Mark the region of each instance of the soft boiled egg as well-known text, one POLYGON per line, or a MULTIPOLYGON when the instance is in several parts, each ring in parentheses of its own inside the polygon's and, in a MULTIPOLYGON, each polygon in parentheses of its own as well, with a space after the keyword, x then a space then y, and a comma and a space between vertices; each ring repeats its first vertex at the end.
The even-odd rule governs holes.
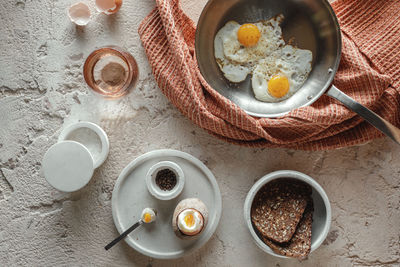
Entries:
POLYGON ((195 235, 202 231, 204 225, 204 221, 203 217, 200 212, 194 209, 191 208, 183 210, 178 216, 177 221, 178 228, 183 234, 188 235, 195 235))
POLYGON ((141 220, 145 223, 150 223, 156 220, 156 211, 154 209, 148 208, 144 208, 141 215, 141 220))
POLYGON ((208 210, 205 204, 200 199, 196 198, 188 198, 180 201, 175 208, 172 218, 172 227, 174 232, 178 238, 185 239, 193 239, 198 237, 206 226, 208 221, 208 210))

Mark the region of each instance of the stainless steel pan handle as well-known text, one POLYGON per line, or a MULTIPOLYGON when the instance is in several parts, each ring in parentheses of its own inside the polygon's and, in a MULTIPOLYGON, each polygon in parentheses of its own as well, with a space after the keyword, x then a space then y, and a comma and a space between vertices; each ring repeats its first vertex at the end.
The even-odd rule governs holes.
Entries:
POLYGON ((354 100, 341 91, 339 89, 332 85, 330 89, 325 93, 335 99, 339 101, 344 105, 359 115, 376 128, 392 139, 397 143, 400 144, 400 129, 395 126, 364 106, 354 100))

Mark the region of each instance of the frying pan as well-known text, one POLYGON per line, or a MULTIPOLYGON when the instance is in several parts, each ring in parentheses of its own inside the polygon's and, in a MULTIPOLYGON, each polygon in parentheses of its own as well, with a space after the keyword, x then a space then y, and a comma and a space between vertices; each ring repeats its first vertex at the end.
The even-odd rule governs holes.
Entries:
POLYGON ((340 62, 341 52, 341 34, 338 22, 334 12, 327 0, 209 0, 202 12, 197 25, 195 45, 196 55, 200 71, 211 87, 246 111, 250 115, 257 117, 279 117, 297 108, 310 105, 324 93, 331 97, 336 99, 348 108, 355 112, 400 145, 400 130, 390 123, 375 113, 354 100, 335 87, 332 83, 340 62), (267 103, 256 100, 252 91, 250 75, 241 83, 232 83, 225 79, 214 58, 214 38, 219 29, 225 25, 227 21, 233 20, 241 24, 269 19, 279 14, 283 14, 285 18, 281 26, 285 42, 294 37, 299 48, 311 50, 313 54, 312 71, 300 90, 288 99, 277 103, 267 103))

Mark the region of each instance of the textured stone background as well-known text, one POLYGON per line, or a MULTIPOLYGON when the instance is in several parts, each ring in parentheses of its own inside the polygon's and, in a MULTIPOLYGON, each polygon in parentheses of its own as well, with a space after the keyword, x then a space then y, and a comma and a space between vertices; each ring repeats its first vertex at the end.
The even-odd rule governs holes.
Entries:
MULTIPOLYGON (((256 149, 234 146, 215 139, 183 117, 166 99, 156 86, 136 32, 139 23, 155 4, 150 0, 125 0, 121 11, 111 18, 94 12, 91 23, 83 29, 76 28, 66 17, 66 8, 74 1, 48 0, 7 0, 0 5, 0 117, 0 266, 53 266, 57 265, 140 266, 188 266, 192 265, 223 266, 290 266, 301 265, 297 260, 279 260, 265 254, 255 246, 242 220, 242 207, 247 191, 258 178, 271 171, 282 169, 294 169, 311 175, 325 188, 330 198, 333 210, 332 226, 326 242, 304 262, 301 266, 399 266, 400 202, 400 147, 385 138, 362 146, 327 152, 306 152, 281 149, 256 149), (111 194, 116 178, 125 165, 141 154, 158 148, 172 148, 187 152, 201 159, 217 177, 223 197, 224 210, 216 234, 202 249, 182 259, 167 261, 154 260, 141 255, 123 243, 106 253, 103 246, 117 235, 111 216, 111 194), (58 192, 47 185, 41 173, 41 159, 45 151, 55 142, 62 128, 78 120, 88 120, 100 124, 109 135, 111 146, 110 154, 105 164, 97 170, 89 185, 78 192, 69 194, 58 192), (84 59, 94 48, 107 44, 116 44, 126 48, 136 57, 140 66, 140 82, 132 93, 119 101, 108 102, 91 94, 85 86, 81 72, 84 59)), ((197 17, 205 0, 197 1, 186 0, 183 5, 193 18, 197 17)))

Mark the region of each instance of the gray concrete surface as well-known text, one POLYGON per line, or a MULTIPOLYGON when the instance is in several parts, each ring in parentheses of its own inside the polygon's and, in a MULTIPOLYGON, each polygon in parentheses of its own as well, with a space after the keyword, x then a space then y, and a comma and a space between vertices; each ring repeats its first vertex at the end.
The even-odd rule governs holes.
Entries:
MULTIPOLYGON (((137 33, 138 24, 154 5, 153 0, 125 0, 119 13, 111 18, 94 12, 90 24, 83 29, 76 28, 66 17, 66 8, 74 1, 30 0, 10 0, 1 2, 0 10, 0 266, 269 266, 400 266, 400 148, 386 138, 361 146, 326 152, 306 152, 281 149, 257 149, 234 146, 215 139, 183 117, 165 98, 155 84, 137 33), (111 216, 111 195, 114 184, 121 170, 132 160, 143 153, 160 148, 172 148, 187 152, 201 159, 214 173, 219 183, 223 198, 224 211, 215 235, 202 249, 182 259, 167 261, 151 259, 136 252, 123 242, 106 253, 103 246, 117 235, 111 216), (257 179, 267 173, 279 169, 292 169, 304 172, 315 178, 325 189, 331 200, 333 211, 333 222, 327 241, 303 263, 296 260, 279 260, 265 254, 255 246, 243 222, 242 207, 247 191, 257 179), (74 193, 61 193, 51 188, 45 181, 41 172, 41 159, 45 151, 55 142, 62 128, 78 120, 88 120, 100 124, 109 135, 111 146, 109 158, 96 172, 92 180, 84 189, 74 193), (119 101, 105 101, 91 94, 86 87, 82 75, 82 62, 95 47, 113 43, 126 48, 136 57, 140 66, 140 80, 134 92, 119 101)), ((184 8, 196 19, 205 0, 197 1, 185 0, 184 8)))

